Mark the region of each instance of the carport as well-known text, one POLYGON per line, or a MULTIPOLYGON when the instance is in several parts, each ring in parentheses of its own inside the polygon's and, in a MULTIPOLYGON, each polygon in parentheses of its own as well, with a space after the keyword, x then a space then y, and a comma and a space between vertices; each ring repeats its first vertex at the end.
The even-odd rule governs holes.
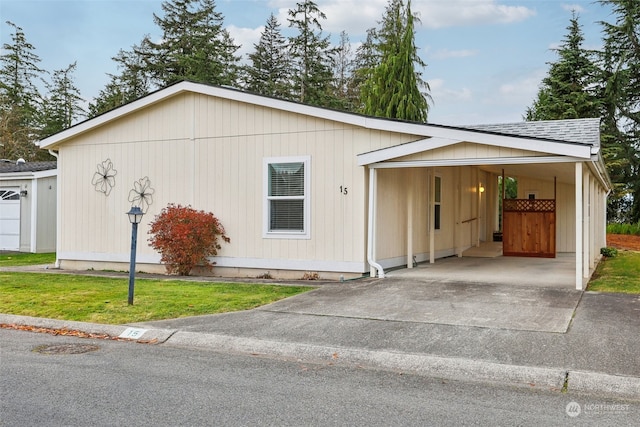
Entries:
MULTIPOLYGON (((535 228, 525 219, 517 232, 522 239, 529 238, 535 248, 543 226, 553 230, 553 257, 572 260, 573 279, 566 285, 579 290, 584 288, 600 257, 599 249, 606 245, 606 198, 611 186, 600 151, 599 119, 577 119, 484 126, 478 129, 436 127, 431 137, 358 155, 358 164, 367 168, 369 173, 368 256, 372 276, 384 277, 385 270, 403 265, 408 269, 451 256, 462 257, 466 250, 490 241, 498 229, 499 208, 498 177, 510 176, 518 178, 518 200, 553 200, 554 215, 552 220, 535 228)), ((481 270, 467 266, 463 267, 472 273, 495 277, 503 267, 484 258, 475 263, 484 266, 481 270)), ((532 258, 537 254, 527 253, 520 265, 539 263, 532 258)), ((434 269, 418 268, 427 277, 434 273, 434 269)))

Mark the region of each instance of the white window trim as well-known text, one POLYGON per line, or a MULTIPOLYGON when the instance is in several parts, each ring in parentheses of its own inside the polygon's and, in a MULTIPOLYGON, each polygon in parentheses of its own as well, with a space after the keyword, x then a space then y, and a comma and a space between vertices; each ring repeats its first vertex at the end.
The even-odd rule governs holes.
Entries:
POLYGON ((311 239, 311 211, 310 207, 311 203, 310 190, 311 164, 311 156, 292 156, 290 157, 271 157, 263 159, 263 238, 284 239, 311 239), (300 232, 273 231, 269 231, 270 215, 269 190, 269 165, 275 163, 304 163, 304 208, 303 217, 304 230, 300 232))

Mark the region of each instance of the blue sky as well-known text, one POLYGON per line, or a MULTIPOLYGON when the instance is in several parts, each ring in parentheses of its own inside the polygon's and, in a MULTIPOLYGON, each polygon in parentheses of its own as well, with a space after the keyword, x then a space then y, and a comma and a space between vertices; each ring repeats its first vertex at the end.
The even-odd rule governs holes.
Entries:
MULTIPOLYGON (((572 10, 577 10, 585 36, 585 48, 599 48, 601 44, 601 27, 598 21, 612 21, 609 9, 591 0, 412 0, 412 9, 420 15, 422 23, 417 27, 416 40, 420 55, 427 64, 422 76, 429 82, 434 103, 429 114, 429 122, 456 125, 520 121, 535 97, 539 83, 548 70, 548 62, 557 60, 553 48, 558 46, 566 32, 572 10)), ((153 13, 162 15, 161 0, 0 0, 0 42, 9 44, 11 30, 4 21, 10 21, 23 28, 28 41, 33 44, 41 61, 40 66, 51 72, 77 61, 75 79, 83 97, 88 101, 95 97, 108 81, 107 73, 117 73, 112 57, 121 49, 127 50, 147 34, 158 41, 162 35, 153 21, 153 13)), ((216 0, 217 10, 224 15, 226 26, 237 44, 242 44, 241 53, 246 55, 257 41, 263 26, 272 12, 279 18, 284 35, 288 34, 286 12, 295 6, 297 0, 216 0)), ((325 34, 330 34, 336 43, 339 33, 345 29, 355 49, 364 36, 366 29, 378 25, 388 0, 316 0, 318 6, 328 17, 321 23, 325 34)))

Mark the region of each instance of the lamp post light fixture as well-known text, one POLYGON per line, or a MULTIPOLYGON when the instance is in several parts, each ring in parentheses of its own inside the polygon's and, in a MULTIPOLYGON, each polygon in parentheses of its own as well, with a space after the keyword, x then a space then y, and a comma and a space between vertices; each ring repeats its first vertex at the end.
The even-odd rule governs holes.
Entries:
POLYGON ((130 262, 129 281, 128 301, 128 305, 133 305, 134 292, 135 274, 137 239, 137 231, 138 225, 141 221, 144 213, 139 206, 132 206, 129 212, 127 212, 128 218, 132 225, 131 248, 130 262))

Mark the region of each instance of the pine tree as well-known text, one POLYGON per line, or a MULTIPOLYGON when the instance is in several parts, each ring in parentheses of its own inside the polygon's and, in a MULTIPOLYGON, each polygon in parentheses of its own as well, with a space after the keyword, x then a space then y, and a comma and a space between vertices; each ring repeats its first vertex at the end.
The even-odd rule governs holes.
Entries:
POLYGON ((117 63, 117 67, 120 73, 116 75, 112 74, 108 74, 110 79, 105 88, 101 90, 99 94, 89 106, 88 116, 93 117, 120 106, 133 101, 149 93, 152 87, 150 74, 146 69, 146 64, 141 53, 146 45, 144 42, 139 45, 134 45, 131 51, 120 50, 118 54, 111 59, 117 63))
POLYGON ((38 121, 38 111, 41 105, 42 99, 37 87, 37 81, 42 79, 44 72, 38 65, 40 58, 35 52, 35 47, 27 41, 23 29, 8 20, 6 24, 13 28, 13 32, 11 36, 12 43, 5 43, 1 46, 4 52, 0 57, 0 158, 15 160, 21 157, 28 161, 38 159, 39 150, 35 143, 39 136, 38 121))
POLYGON ((289 10, 289 26, 297 29, 298 34, 289 39, 290 53, 294 68, 293 79, 294 84, 293 91, 295 97, 299 102, 324 107, 335 107, 338 102, 333 94, 332 87, 333 79, 331 67, 334 51, 330 46, 329 37, 323 37, 320 19, 326 19, 326 15, 319 10, 315 2, 308 0, 296 4, 296 8, 289 10))
POLYGON ((543 80, 536 99, 531 107, 526 110, 526 121, 600 117, 600 103, 594 89, 597 76, 597 68, 593 60, 594 52, 583 49, 584 36, 579 21, 578 16, 574 13, 567 28, 568 32, 557 51, 559 60, 550 64, 548 75, 543 80))
POLYGON ((163 32, 161 43, 154 43, 148 37, 144 39, 143 49, 137 52, 145 59, 148 71, 157 85, 164 86, 183 80, 188 80, 219 85, 236 85, 238 80, 239 57, 235 55, 239 48, 223 26, 224 16, 216 10, 215 0, 169 0, 162 3, 163 17, 154 14, 154 21, 163 32))
POLYGON ((390 0, 383 19, 381 28, 378 32, 378 40, 377 49, 380 57, 380 61, 372 72, 371 76, 362 87, 362 99, 365 114, 423 123, 427 121, 430 97, 428 84, 422 80, 421 73, 415 68, 427 66, 418 56, 415 44, 414 24, 417 19, 412 13, 410 0, 404 5, 403 0, 390 0))
POLYGON ((610 199, 608 214, 612 220, 637 223, 640 219, 640 62, 640 3, 634 0, 601 0, 600 3, 611 6, 615 23, 602 22, 604 45, 601 57, 601 79, 600 96, 605 101, 602 109, 603 119, 603 154, 607 163, 609 172, 616 185, 616 191, 610 199))
POLYGON ((339 108, 347 111, 356 112, 358 104, 358 95, 353 89, 352 83, 354 64, 354 58, 349 37, 345 30, 340 33, 340 42, 338 46, 335 50, 335 54, 333 64, 333 77, 335 97, 339 100, 341 104, 339 108))
POLYGON ((380 56, 376 46, 377 34, 376 28, 368 28, 365 41, 360 45, 356 51, 355 57, 352 62, 352 68, 350 78, 348 84, 349 88, 349 92, 354 99, 353 103, 355 111, 360 112, 364 111, 363 97, 362 95, 364 85, 373 77, 373 72, 380 61, 380 56))
POLYGON ((248 55, 250 63, 246 68, 245 86, 247 90, 260 94, 282 98, 289 99, 291 90, 289 76, 291 67, 288 55, 286 40, 280 31, 280 25, 275 16, 271 14, 262 32, 258 43, 254 45, 254 52, 248 55))
POLYGON ((76 120, 84 116, 86 113, 81 105, 84 101, 80 95, 80 91, 75 85, 73 77, 73 73, 76 69, 77 64, 75 62, 64 69, 54 71, 51 82, 47 84, 48 93, 44 100, 41 115, 42 127, 40 133, 42 138, 46 137, 70 127, 76 120))

